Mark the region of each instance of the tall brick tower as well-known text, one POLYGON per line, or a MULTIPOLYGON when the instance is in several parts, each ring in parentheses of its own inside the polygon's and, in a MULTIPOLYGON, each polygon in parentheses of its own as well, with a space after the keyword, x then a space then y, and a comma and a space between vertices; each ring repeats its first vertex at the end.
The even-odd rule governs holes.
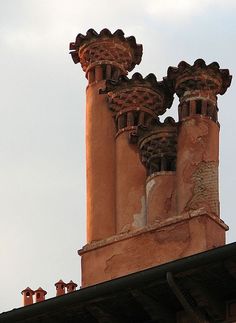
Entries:
POLYGON ((225 232, 228 228, 220 218, 219 211, 218 181, 219 129, 217 118, 217 95, 225 93, 231 82, 231 77, 228 70, 220 69, 217 63, 207 65, 200 58, 192 66, 184 62, 180 63, 177 68, 170 67, 166 76, 162 81, 158 81, 153 73, 145 77, 136 72, 130 79, 126 75, 141 61, 142 46, 137 44, 134 37, 125 37, 121 29, 112 34, 109 30, 105 29, 98 33, 91 29, 85 35, 79 34, 74 42, 70 44, 71 54, 75 63, 80 62, 88 81, 86 94, 87 196, 87 243, 79 252, 82 258, 82 287, 95 284, 223 245, 225 241, 225 232), (179 96, 179 122, 168 117, 160 123, 159 116, 172 106, 174 92, 179 96))

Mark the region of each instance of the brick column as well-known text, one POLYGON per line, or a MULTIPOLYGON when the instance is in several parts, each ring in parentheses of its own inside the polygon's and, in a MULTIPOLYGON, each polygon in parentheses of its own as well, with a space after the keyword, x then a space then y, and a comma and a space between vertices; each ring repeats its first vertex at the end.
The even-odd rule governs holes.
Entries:
POLYGON ((176 155, 177 133, 177 125, 172 117, 167 117, 163 123, 160 122, 141 137, 139 141, 139 147, 141 159, 147 170, 146 190, 147 212, 147 225, 164 221, 176 215, 176 155))
POLYGON ((115 122, 117 131, 116 136, 116 217, 117 233, 125 232, 144 227, 147 221, 146 214, 146 199, 145 195, 146 171, 140 160, 137 142, 140 131, 144 131, 156 122, 159 114, 163 114, 166 110, 167 106, 163 105, 164 96, 162 82, 157 82, 156 78, 153 74, 149 74, 145 79, 139 73, 135 73, 131 79, 124 77, 119 79, 119 82, 107 85, 109 102, 110 107, 114 113, 115 122))
MULTIPOLYGON (((219 217, 219 201, 218 178, 219 152, 219 125, 217 119, 217 94, 224 94, 231 82, 231 77, 228 70, 219 69, 219 65, 215 63, 208 65, 201 59, 197 59, 193 66, 181 61, 177 68, 170 67, 168 70, 168 78, 172 81, 176 92, 180 100, 179 109, 179 127, 178 138, 177 161, 177 205, 178 215, 185 214, 193 215, 202 214, 210 215, 213 217, 219 217)), ((224 244, 224 232, 221 231, 215 239, 217 243, 224 244)))
POLYGON ((102 30, 99 34, 92 29, 90 29, 85 36, 80 34, 77 37, 75 42, 70 44, 71 54, 75 63, 80 62, 83 69, 88 80, 88 85, 86 93, 86 152, 87 174, 87 241, 90 242, 107 238, 115 234, 116 230, 115 217, 115 175, 116 171, 115 148, 115 127, 111 113, 108 108, 105 94, 99 94, 100 90, 104 89, 106 80, 117 80, 120 75, 125 75, 134 68, 135 65, 140 63, 142 54, 142 45, 137 45, 134 37, 125 38, 122 31, 118 30, 113 34, 107 29, 102 30))

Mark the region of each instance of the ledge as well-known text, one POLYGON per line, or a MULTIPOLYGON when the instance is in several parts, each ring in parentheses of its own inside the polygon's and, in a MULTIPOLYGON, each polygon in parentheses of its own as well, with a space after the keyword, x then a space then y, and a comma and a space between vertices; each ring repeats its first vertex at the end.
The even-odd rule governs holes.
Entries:
POLYGON ((161 230, 165 227, 167 227, 171 225, 180 223, 198 217, 206 216, 212 220, 226 231, 230 228, 218 217, 213 215, 207 214, 203 207, 202 209, 194 210, 190 211, 178 216, 172 217, 164 221, 157 222, 151 225, 148 225, 143 228, 132 231, 122 233, 115 235, 103 240, 95 241, 85 245, 83 248, 78 250, 78 255, 82 255, 90 251, 90 250, 94 250, 109 245, 113 244, 119 241, 130 239, 136 236, 142 235, 143 233, 161 230))

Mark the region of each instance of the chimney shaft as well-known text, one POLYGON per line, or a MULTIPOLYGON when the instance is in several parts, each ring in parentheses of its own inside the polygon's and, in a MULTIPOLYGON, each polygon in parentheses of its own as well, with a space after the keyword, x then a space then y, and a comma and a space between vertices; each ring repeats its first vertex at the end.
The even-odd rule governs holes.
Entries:
POLYGON ((115 127, 111 113, 109 110, 105 94, 99 94, 100 90, 104 89, 106 80, 109 79, 117 80, 119 76, 127 74, 128 70, 132 70, 136 64, 140 62, 142 50, 133 39, 126 39, 122 31, 118 29, 113 35, 109 30, 105 29, 98 34, 94 30, 90 29, 85 36, 79 34, 76 39, 76 42, 70 45, 72 57, 75 63, 80 62, 82 67, 85 72, 89 82, 86 93, 86 152, 87 174, 87 239, 88 243, 110 237, 116 233, 115 204, 116 173, 115 140, 115 127))
POLYGON ((201 215, 201 221, 204 228, 201 235, 201 227, 196 220, 192 219, 192 233, 199 236, 198 244, 203 244, 207 249, 225 244, 225 231, 227 227, 223 225, 219 218, 219 197, 218 176, 219 154, 219 125, 217 121, 217 94, 223 94, 230 84, 231 78, 228 71, 219 69, 218 63, 213 63, 207 66, 203 60, 199 59, 191 66, 185 62, 181 62, 177 68, 169 68, 168 73, 168 78, 172 80, 176 92, 180 100, 179 109, 179 120, 177 158, 177 212, 179 216, 187 215, 191 218, 201 215))
POLYGON ((220 75, 219 69, 215 71, 216 76, 215 83, 211 80, 214 69, 206 68, 205 61, 197 60, 192 67, 186 63, 182 62, 177 69, 169 68, 169 77, 173 80, 176 92, 180 99, 179 110, 179 117, 180 121, 178 141, 178 156, 177 160, 178 194, 177 198, 178 214, 201 208, 207 208, 206 212, 219 216, 218 179, 219 132, 219 126, 217 123, 217 108, 216 95, 219 90, 220 75))

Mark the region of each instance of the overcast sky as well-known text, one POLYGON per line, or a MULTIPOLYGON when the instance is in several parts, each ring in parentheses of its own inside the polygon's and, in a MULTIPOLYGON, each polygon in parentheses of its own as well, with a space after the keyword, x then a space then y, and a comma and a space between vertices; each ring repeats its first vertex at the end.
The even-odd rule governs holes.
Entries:
MULTIPOLYGON (((98 1, 86 0, 0 0, 0 134, 0 250, 1 274, 0 313, 22 305, 21 290, 28 286, 35 290, 40 286, 48 291, 48 298, 55 295, 54 283, 61 278, 67 282, 71 279, 80 284, 80 259, 76 251, 85 244, 85 93, 86 81, 79 64, 75 66, 69 54, 69 42, 74 41, 78 32, 85 33, 91 27, 98 31, 107 26, 112 32, 121 27, 127 36, 134 35, 138 43, 144 44, 143 62, 134 70, 146 75, 152 71, 160 79, 165 76, 168 66, 175 66, 182 60, 192 63, 198 58, 204 58, 207 64, 217 60, 222 68, 229 68, 232 75, 236 75, 236 0, 103 0, 98 1)), ((220 185, 221 199, 221 217, 231 227, 227 241, 234 242, 236 232, 235 196, 236 178, 235 164, 236 156, 236 114, 235 110, 236 94, 234 78, 231 87, 224 96, 219 98, 219 118, 221 125, 220 185)), ((176 116, 176 102, 172 114, 176 116)))

